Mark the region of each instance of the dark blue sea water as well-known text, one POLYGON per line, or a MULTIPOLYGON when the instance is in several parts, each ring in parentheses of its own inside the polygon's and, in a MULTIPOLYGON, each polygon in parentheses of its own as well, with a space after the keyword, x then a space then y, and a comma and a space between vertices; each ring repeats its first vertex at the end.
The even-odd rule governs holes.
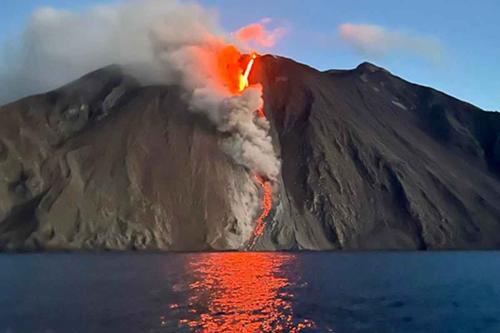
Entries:
POLYGON ((500 252, 446 253, 368 253, 222 253, 200 254, 143 254, 139 253, 0 255, 0 332, 206 332, 441 332, 500 332, 500 252))

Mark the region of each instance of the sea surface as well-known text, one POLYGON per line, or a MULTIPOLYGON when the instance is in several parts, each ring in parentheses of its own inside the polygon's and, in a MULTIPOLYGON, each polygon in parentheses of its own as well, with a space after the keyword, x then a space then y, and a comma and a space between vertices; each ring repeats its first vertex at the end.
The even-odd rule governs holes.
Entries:
POLYGON ((224 253, 188 254, 116 253, 86 254, 0 254, 0 333, 55 332, 268 332, 481 332, 500 333, 500 252, 453 252, 423 253, 409 252, 309 253, 224 253))

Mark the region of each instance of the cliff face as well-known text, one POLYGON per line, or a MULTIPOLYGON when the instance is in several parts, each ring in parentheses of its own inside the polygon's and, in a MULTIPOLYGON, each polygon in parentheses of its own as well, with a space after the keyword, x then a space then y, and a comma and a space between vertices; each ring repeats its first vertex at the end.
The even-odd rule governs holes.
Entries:
MULTIPOLYGON (((376 66, 364 63, 354 70, 321 72, 283 58, 265 56, 258 59, 250 80, 264 85, 265 112, 272 125, 273 142, 282 159, 281 183, 263 237, 257 241, 256 249, 389 249, 500 248, 500 114, 483 111, 434 90, 409 83, 376 66)), ((230 200, 246 176, 220 149, 216 132, 203 116, 190 112, 183 98, 184 92, 177 86, 142 87, 116 67, 110 67, 90 74, 56 91, 27 98, 0 108, 0 249, 132 249, 201 250, 239 248, 244 241, 231 214, 230 200)))

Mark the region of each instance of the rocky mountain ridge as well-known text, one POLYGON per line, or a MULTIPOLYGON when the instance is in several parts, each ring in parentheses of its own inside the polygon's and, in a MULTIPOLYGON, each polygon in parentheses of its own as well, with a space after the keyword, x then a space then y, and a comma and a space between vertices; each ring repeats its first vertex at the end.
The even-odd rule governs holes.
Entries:
MULTIPOLYGON (((266 116, 270 120, 273 142, 282 162, 280 185, 264 234, 256 243, 255 250, 312 249, 490 249, 500 247, 500 114, 482 110, 432 89, 407 82, 372 64, 365 63, 352 70, 320 71, 281 57, 264 56, 258 58, 250 81, 263 83, 266 116)), ((111 66, 89 74, 70 84, 54 91, 26 98, 0 108, 0 248, 4 250, 117 249, 220 250, 241 248, 244 244, 231 212, 231 189, 237 188, 244 170, 234 165, 218 146, 217 133, 202 115, 190 112, 184 98, 186 92, 178 86, 142 86, 119 66, 111 66)))

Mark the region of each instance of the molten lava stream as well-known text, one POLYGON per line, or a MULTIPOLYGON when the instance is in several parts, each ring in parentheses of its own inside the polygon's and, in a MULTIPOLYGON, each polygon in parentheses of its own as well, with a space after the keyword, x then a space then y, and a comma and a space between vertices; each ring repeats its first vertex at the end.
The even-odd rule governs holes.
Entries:
MULTIPOLYGON (((267 180, 261 175, 255 173, 255 180, 257 184, 261 188, 263 195, 261 207, 262 211, 255 221, 255 227, 253 235, 253 239, 251 242, 251 247, 254 247, 256 239, 264 233, 265 223, 264 223, 272 208, 272 189, 271 182, 267 180)), ((254 64, 256 57, 255 52, 251 57, 245 69, 244 73, 240 75, 239 82, 239 86, 240 92, 249 86, 249 82, 248 79, 254 64)), ((263 108, 259 108, 256 112, 257 117, 261 118, 265 118, 263 108)))
POLYGON ((256 174, 255 178, 257 183, 261 188, 263 193, 262 206, 262 212, 258 217, 256 221, 256 225, 254 231, 254 239, 262 235, 264 231, 265 224, 264 223, 265 219, 269 214, 272 208, 272 187, 270 181, 266 181, 262 176, 256 174))
POLYGON ((240 75, 239 80, 239 88, 240 92, 242 91, 249 86, 249 82, 248 80, 249 76, 254 64, 256 58, 256 54, 252 54, 251 58, 249 61, 243 74, 240 75))

